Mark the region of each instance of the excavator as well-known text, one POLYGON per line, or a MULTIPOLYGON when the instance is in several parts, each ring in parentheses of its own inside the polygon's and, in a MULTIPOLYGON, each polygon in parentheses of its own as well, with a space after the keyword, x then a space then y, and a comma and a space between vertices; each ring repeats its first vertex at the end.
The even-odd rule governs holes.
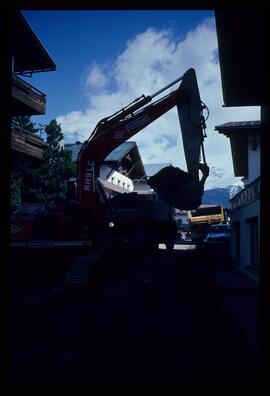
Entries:
POLYGON ((185 72, 183 76, 174 81, 151 96, 142 95, 127 106, 114 114, 101 120, 97 125, 89 138, 81 148, 78 158, 78 197, 80 204, 81 219, 86 231, 92 232, 100 222, 101 212, 104 213, 104 208, 100 208, 100 195, 104 196, 99 178, 100 168, 108 154, 114 149, 133 136, 174 107, 177 106, 181 129, 184 149, 188 172, 184 176, 189 179, 183 186, 179 168, 163 169, 164 176, 155 175, 149 183, 153 190, 169 204, 180 209, 195 209, 200 205, 203 192, 203 186, 208 174, 208 168, 206 164, 203 142, 206 136, 205 131, 206 126, 203 111, 206 107, 200 98, 195 71, 192 67, 185 72), (175 84, 181 80, 180 87, 151 104, 154 98, 175 84), (168 185, 163 186, 165 180, 172 179, 172 186, 168 185), (203 171, 203 178, 199 182, 199 170, 203 171), (202 153, 203 163, 199 162, 202 153), (177 188, 173 187, 178 183, 177 188))
POLYGON ((178 111, 188 172, 193 180, 197 182, 199 178, 199 169, 201 165, 199 161, 201 150, 203 157, 203 163, 206 164, 203 143, 205 135, 205 120, 201 111, 206 107, 200 98, 195 71, 192 67, 181 77, 174 81, 151 96, 142 95, 141 97, 136 99, 127 106, 114 114, 101 120, 97 125, 87 141, 83 145, 79 153, 78 160, 78 189, 80 205, 80 209, 85 212, 86 218, 91 218, 91 223, 94 224, 99 221, 98 210, 97 187, 100 168, 107 155, 114 149, 146 127, 171 109, 176 106, 178 111), (157 96, 170 87, 179 81, 182 81, 178 89, 170 93, 153 103, 149 104, 153 98, 157 96))
MULTIPOLYGON (((177 108, 180 125, 187 168, 187 172, 182 171, 178 168, 171 167, 161 170, 161 174, 156 175, 148 180, 154 195, 159 196, 157 202, 181 209, 194 210, 200 205, 203 192, 204 183, 209 173, 209 169, 206 163, 203 142, 206 135, 205 131, 206 125, 203 110, 208 108, 201 100, 199 92, 195 70, 191 67, 180 77, 155 93, 147 96, 143 95, 112 115, 100 120, 89 137, 84 143, 79 153, 77 163, 77 196, 76 203, 63 209, 63 213, 69 211, 73 213, 73 233, 69 234, 68 240, 82 240, 87 241, 94 246, 98 246, 101 240, 111 239, 108 232, 109 225, 114 224, 114 231, 120 229, 123 236, 123 228, 116 226, 122 222, 114 215, 117 211, 113 202, 108 199, 102 185, 100 177, 100 169, 107 155, 123 143, 139 132, 173 108, 177 108), (179 87, 153 102, 153 99, 170 88, 180 81, 179 87), (203 172, 203 177, 199 181, 199 171, 203 172)), ((144 218, 140 216, 135 220, 137 225, 153 230, 153 226, 161 230, 160 235, 170 235, 165 242, 169 247, 175 237, 173 223, 171 216, 167 219, 144 218)), ((25 225, 20 210, 12 215, 13 240, 23 242, 24 237, 17 237, 25 234, 21 231, 25 225)), ((146 203, 144 213, 150 213, 148 200, 137 196, 135 200, 140 208, 146 203)), ((56 237, 58 245, 63 237, 59 229, 66 231, 65 227, 57 227, 58 233, 56 237)), ((33 231, 32 236, 27 235, 29 247, 29 239, 37 239, 33 231)), ((134 223, 125 220, 125 225, 134 225, 134 223)), ((44 220, 47 216, 42 213, 39 217, 44 220)), ((62 222, 63 217, 58 211, 58 217, 62 222)), ((127 196, 127 203, 130 198, 130 194, 123 194, 127 196)), ((155 236, 157 243, 160 236, 155 236)), ((158 205, 155 213, 159 212, 158 205)), ((42 220, 35 223, 42 224, 42 220)), ((125 231, 131 227, 124 227, 125 231)), ((42 226, 36 226, 37 230, 42 226)))

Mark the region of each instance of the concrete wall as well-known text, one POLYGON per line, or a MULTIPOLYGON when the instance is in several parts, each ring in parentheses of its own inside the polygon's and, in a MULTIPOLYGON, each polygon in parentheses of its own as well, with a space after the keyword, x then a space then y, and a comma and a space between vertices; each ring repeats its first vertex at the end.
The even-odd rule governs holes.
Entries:
POLYGON ((255 136, 250 133, 249 132, 248 141, 248 176, 247 180, 249 184, 260 175, 260 133, 256 133, 255 136), (254 142, 256 146, 256 148, 252 147, 254 142))
POLYGON ((259 255, 258 260, 260 260, 260 204, 260 200, 257 200, 235 211, 230 214, 231 220, 231 231, 230 252, 232 259, 237 260, 237 240, 236 225, 235 223, 239 222, 239 264, 240 268, 245 269, 245 267, 251 266, 253 264, 251 261, 250 236, 250 224, 249 220, 254 217, 258 217, 258 253, 259 255))

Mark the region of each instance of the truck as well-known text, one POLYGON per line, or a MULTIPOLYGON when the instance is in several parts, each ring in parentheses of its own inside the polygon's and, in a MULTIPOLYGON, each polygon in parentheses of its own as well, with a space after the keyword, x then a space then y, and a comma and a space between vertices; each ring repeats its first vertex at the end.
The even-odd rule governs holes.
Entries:
POLYGON ((209 173, 209 169, 206 163, 203 143, 206 136, 206 120, 202 112, 208 107, 201 101, 195 70, 191 67, 180 77, 155 93, 147 96, 143 95, 115 113, 100 120, 89 137, 82 146, 78 156, 77 165, 76 196, 68 202, 55 203, 37 211, 37 218, 32 214, 27 217, 27 207, 23 216, 20 209, 12 214, 11 228, 13 245, 26 243, 28 247, 35 241, 35 246, 50 243, 51 247, 57 245, 88 244, 95 253, 95 258, 101 252, 117 240, 116 234, 127 241, 136 239, 140 235, 144 235, 143 239, 148 243, 154 233, 153 243, 166 242, 168 249, 173 245, 177 230, 170 210, 161 220, 158 215, 160 209, 164 204, 181 209, 195 209, 200 205, 205 181, 209 173), (148 182, 158 199, 133 195, 133 200, 136 210, 127 211, 123 210, 132 200, 128 193, 122 201, 123 209, 108 199, 102 185, 100 177, 100 169, 107 155, 116 148, 176 106, 180 125, 187 168, 187 172, 182 171, 178 168, 170 167, 160 170, 161 174, 153 177, 148 182), (153 101, 154 98, 180 81, 178 88, 153 101), (136 223, 136 236, 131 231, 136 223), (44 232, 44 224, 49 232, 44 232), (27 233, 22 232, 24 228, 28 229, 27 233), (201 181, 199 170, 203 174, 201 181), (29 222, 36 225, 30 227, 29 222), (27 234, 27 241, 23 238, 27 234))
POLYGON ((225 224, 227 221, 227 216, 225 208, 221 205, 201 205, 200 207, 194 210, 188 211, 188 216, 189 226, 188 231, 191 239, 193 243, 199 244, 203 242, 210 229, 211 225, 220 224, 225 224))

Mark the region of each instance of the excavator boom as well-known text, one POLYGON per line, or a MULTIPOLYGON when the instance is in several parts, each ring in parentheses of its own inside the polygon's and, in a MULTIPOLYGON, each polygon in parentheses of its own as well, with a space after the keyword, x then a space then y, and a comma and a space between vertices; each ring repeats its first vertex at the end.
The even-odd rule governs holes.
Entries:
POLYGON ((81 149, 78 158, 78 187, 80 206, 81 208, 90 210, 92 219, 97 221, 97 179, 99 175, 100 167, 106 157, 111 151, 136 134, 171 109, 176 106, 178 110, 179 117, 188 172, 192 175, 194 179, 198 178, 200 151, 202 147, 204 137, 202 119, 202 108, 195 71, 194 69, 189 69, 184 75, 153 95, 139 98, 123 109, 109 117, 102 119, 97 125, 90 137, 84 144, 81 149), (182 80, 178 88, 155 102, 151 103, 152 99, 166 89, 180 80, 182 80))

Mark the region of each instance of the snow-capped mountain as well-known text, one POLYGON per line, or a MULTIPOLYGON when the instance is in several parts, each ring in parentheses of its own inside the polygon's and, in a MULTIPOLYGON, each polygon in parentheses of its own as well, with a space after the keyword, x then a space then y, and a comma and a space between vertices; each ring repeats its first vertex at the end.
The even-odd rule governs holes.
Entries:
POLYGON ((230 185, 226 187, 228 190, 229 191, 230 199, 232 198, 237 194, 244 189, 244 185, 241 181, 241 183, 237 183, 230 185))
POLYGON ((234 177, 231 172, 224 169, 220 167, 215 166, 211 166, 210 173, 205 186, 205 190, 202 201, 202 204, 219 204, 225 207, 229 207, 229 200, 235 196, 239 192, 244 188, 244 184, 239 177, 234 177))
POLYGON ((229 200, 232 198, 239 192, 243 189, 243 187, 242 183, 240 184, 233 184, 226 187, 209 189, 205 190, 204 193, 202 200, 202 204, 207 205, 221 205, 228 208, 229 206, 229 200))
POLYGON ((210 172, 205 185, 205 189, 222 188, 226 188, 227 186, 236 185, 242 185, 241 179, 240 177, 236 177, 233 175, 233 171, 230 166, 226 169, 219 167, 215 166, 211 166, 210 168, 210 172))

